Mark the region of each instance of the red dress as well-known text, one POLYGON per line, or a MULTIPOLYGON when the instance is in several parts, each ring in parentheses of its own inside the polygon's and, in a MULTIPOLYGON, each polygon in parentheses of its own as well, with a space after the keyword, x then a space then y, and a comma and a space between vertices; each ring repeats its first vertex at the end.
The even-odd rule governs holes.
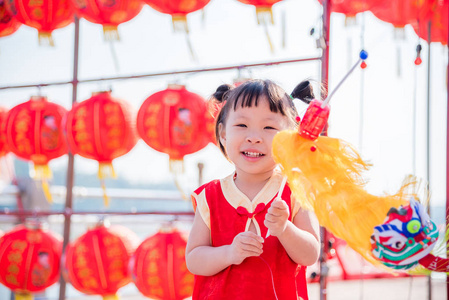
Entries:
MULTIPOLYGON (((215 300, 224 299, 228 300, 233 299, 245 300, 254 299, 260 300, 267 299, 275 299, 275 292, 278 300, 287 300, 308 299, 305 273, 306 267, 300 266, 291 260, 277 237, 270 236, 264 240, 263 253, 258 257, 248 257, 239 265, 232 265, 220 272, 212 276, 195 276, 195 282, 192 300, 198 300, 211 299, 215 300)), ((212 246, 216 247, 231 244, 236 235, 248 229, 251 222, 255 225, 258 234, 265 238, 268 229, 263 224, 267 210, 276 196, 280 188, 282 177, 279 173, 275 172, 265 186, 251 202, 234 184, 233 175, 220 180, 214 180, 198 188, 192 195, 193 204, 210 230, 212 246)), ((299 208, 291 198, 291 191, 286 185, 282 194, 282 199, 288 204, 290 211, 289 221, 296 214, 299 208)))

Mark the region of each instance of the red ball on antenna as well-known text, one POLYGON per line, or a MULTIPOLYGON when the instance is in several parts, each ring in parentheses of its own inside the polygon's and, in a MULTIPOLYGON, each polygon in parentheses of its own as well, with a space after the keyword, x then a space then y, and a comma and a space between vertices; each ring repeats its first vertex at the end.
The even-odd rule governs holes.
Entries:
POLYGON ((360 66, 362 69, 365 69, 367 66, 366 62, 364 61, 363 60, 360 66))
POLYGON ((418 56, 415 60, 415 62, 414 60, 415 65, 420 65, 422 63, 422 59, 418 56))

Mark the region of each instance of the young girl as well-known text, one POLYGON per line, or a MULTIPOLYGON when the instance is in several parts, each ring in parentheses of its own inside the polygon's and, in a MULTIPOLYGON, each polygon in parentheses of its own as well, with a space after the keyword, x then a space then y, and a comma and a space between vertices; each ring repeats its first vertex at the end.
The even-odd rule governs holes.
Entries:
POLYGON ((297 114, 291 98, 276 84, 268 80, 251 80, 233 89, 229 86, 221 85, 213 96, 224 104, 216 120, 216 137, 222 152, 235 165, 235 172, 224 179, 211 181, 197 189, 191 196, 196 212, 186 250, 186 258, 188 269, 196 275, 192 300, 202 299, 258 299, 307 299, 304 267, 315 263, 319 255, 319 225, 314 215, 310 212, 302 210, 295 201, 271 155, 271 145, 274 136, 278 131, 295 127, 297 114), (297 273, 301 277, 296 280, 297 273))

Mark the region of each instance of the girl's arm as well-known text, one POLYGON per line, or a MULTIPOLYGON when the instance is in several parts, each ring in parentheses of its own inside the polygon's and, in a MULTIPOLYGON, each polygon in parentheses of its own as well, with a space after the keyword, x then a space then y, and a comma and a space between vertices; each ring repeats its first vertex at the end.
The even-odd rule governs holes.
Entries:
POLYGON ((218 247, 211 246, 210 231, 197 210, 195 214, 194 220, 186 248, 186 260, 187 266, 190 272, 197 275, 208 276, 214 275, 233 264, 240 264, 246 257, 253 256, 259 256, 262 252, 262 247, 263 239, 252 232, 243 232, 238 234, 234 239, 231 245, 226 245, 218 247))
POLYGON ((289 212, 287 204, 282 200, 275 200, 269 209, 266 217, 265 224, 270 230, 270 234, 278 237, 279 240, 292 260, 301 265, 308 266, 313 264, 318 260, 320 249, 319 224, 315 215, 311 212, 300 209, 292 221, 294 222, 288 221, 289 212))

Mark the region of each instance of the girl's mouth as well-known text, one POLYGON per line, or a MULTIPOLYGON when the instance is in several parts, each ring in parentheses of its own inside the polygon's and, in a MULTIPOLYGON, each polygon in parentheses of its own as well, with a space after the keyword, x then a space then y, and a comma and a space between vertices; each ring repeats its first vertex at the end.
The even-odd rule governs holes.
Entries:
POLYGON ((264 156, 264 154, 257 152, 244 151, 243 154, 248 157, 255 158, 259 157, 264 156))

